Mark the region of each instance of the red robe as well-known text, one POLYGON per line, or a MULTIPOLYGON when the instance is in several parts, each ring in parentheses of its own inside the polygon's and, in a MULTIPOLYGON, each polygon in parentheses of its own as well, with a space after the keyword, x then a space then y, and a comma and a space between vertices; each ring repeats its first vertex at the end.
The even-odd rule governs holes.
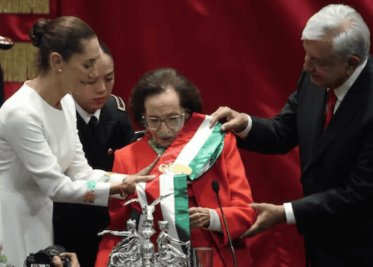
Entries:
MULTIPOLYGON (((213 267, 228 266, 233 266, 233 261, 229 247, 227 235, 224 230, 224 226, 220 210, 214 193, 211 184, 211 180, 217 180, 220 185, 220 189, 219 194, 235 249, 238 266, 246 267, 251 265, 251 256, 248 246, 249 239, 239 239, 239 236, 247 230, 252 224, 256 217, 255 213, 249 205, 252 201, 251 191, 246 176, 243 164, 236 145, 235 137, 231 134, 227 133, 224 140, 224 147, 222 153, 211 168, 199 178, 191 183, 188 189, 189 195, 194 196, 189 201, 190 206, 197 206, 215 209, 219 217, 223 231, 222 233, 203 229, 192 229, 191 234, 192 247, 207 246, 214 248, 213 267)), ((155 152, 148 144, 148 136, 115 152, 113 171, 120 173, 136 173, 151 163, 157 156, 155 152)), ((123 230, 132 208, 123 205, 123 200, 111 198, 109 204, 109 210, 111 221, 108 229, 117 230, 123 230)), ((96 267, 103 267, 107 265, 109 255, 115 244, 122 239, 111 235, 105 235, 101 241, 96 261, 96 267)), ((154 216, 155 222, 159 220, 159 213, 155 212, 154 216)))

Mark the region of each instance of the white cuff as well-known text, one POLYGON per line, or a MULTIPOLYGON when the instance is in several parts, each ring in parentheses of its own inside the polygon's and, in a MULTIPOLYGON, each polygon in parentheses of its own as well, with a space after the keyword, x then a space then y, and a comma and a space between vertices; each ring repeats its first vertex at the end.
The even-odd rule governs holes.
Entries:
POLYGON ((238 133, 235 132, 235 135, 242 139, 246 138, 246 137, 250 131, 252 127, 252 121, 251 117, 247 114, 244 115, 246 115, 248 119, 248 123, 245 129, 242 131, 238 133))
MULTIPOLYGON (((90 204, 93 204, 97 206, 102 206, 107 207, 108 205, 108 200, 109 196, 110 186, 108 183, 96 183, 96 186, 93 192, 94 192, 95 198, 93 202, 90 204)), ((85 196, 87 196, 89 192, 90 191, 88 191, 85 196)), ((86 201, 85 201, 86 203, 88 202, 86 201)))
POLYGON ((296 220, 293 209, 291 202, 286 202, 288 203, 284 203, 283 205, 285 212, 287 224, 296 224, 296 220))
POLYGON ((218 213, 213 209, 209 209, 210 217, 210 223, 209 225, 206 229, 219 232, 222 232, 221 225, 218 213))
POLYGON ((127 175, 125 174, 113 173, 109 173, 110 181, 112 183, 122 183, 124 179, 127 175))

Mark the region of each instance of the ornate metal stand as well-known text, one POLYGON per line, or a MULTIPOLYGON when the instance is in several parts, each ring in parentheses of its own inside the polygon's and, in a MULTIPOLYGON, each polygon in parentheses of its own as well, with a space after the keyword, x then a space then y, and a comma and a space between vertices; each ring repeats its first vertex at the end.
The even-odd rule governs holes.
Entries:
POLYGON ((108 267, 113 267, 191 267, 190 259, 191 251, 190 241, 184 242, 171 237, 168 233, 168 221, 159 221, 158 223, 161 231, 157 238, 157 243, 158 251, 155 253, 155 247, 150 238, 155 232, 153 225, 154 220, 153 215, 155 207, 160 201, 163 198, 156 199, 152 204, 142 208, 142 215, 144 219, 138 233, 136 230, 136 224, 135 220, 127 220, 127 231, 117 231, 105 230, 98 235, 109 234, 124 237, 113 249, 110 255, 108 267), (186 252, 180 251, 175 245, 181 246, 186 252))

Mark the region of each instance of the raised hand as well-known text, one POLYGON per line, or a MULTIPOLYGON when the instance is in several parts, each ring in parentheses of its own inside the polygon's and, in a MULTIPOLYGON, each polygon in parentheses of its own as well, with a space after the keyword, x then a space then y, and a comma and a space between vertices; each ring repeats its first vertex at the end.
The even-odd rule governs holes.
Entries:
POLYGON ((158 162, 160 158, 160 156, 156 156, 158 157, 150 164, 146 167, 141 170, 137 173, 132 175, 128 175, 124 178, 121 186, 122 192, 122 194, 130 194, 134 193, 137 183, 143 182, 147 182, 153 180, 155 177, 155 175, 149 175, 150 172, 158 162))

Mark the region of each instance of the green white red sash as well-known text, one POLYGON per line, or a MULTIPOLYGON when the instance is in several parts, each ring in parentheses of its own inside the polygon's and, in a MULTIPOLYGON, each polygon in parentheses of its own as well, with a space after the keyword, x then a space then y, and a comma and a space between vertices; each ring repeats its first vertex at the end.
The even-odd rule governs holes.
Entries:
POLYGON ((192 181, 199 178, 202 175, 212 166, 221 153, 224 145, 224 134, 221 130, 221 124, 217 123, 214 127, 210 128, 210 116, 194 113, 186 122, 178 136, 167 149, 161 157, 156 167, 153 169, 152 174, 159 174, 158 178, 146 184, 142 183, 137 186, 137 193, 142 207, 150 204, 160 196, 171 195, 163 199, 160 204, 163 220, 169 221, 169 234, 178 240, 186 241, 190 239, 189 212, 187 189, 187 178, 192 181))

